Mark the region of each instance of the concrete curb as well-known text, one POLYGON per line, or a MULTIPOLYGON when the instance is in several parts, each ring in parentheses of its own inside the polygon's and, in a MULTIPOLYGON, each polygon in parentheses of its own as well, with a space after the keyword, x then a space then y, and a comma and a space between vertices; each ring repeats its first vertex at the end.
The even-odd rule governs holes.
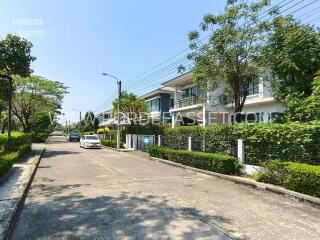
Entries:
POLYGON ((13 209, 9 216, 8 215, 8 220, 6 224, 5 230, 1 233, 0 234, 0 240, 5 240, 9 239, 13 229, 16 221, 24 204, 27 195, 30 188, 35 175, 41 159, 45 151, 45 148, 43 148, 40 153, 40 154, 35 156, 33 162, 31 163, 32 165, 29 176, 27 177, 29 178, 26 183, 22 183, 23 191, 22 189, 21 194, 14 199, 13 208, 13 209))
POLYGON ((254 181, 256 180, 235 176, 227 175, 195 168, 177 163, 162 159, 153 157, 150 157, 150 160, 160 162, 169 165, 181 168, 190 170, 196 172, 205 174, 217 177, 223 179, 231 181, 235 183, 244 185, 261 190, 265 190, 282 195, 292 197, 302 202, 306 202, 314 206, 319 207, 320 207, 320 198, 315 197, 300 193, 289 190, 282 187, 277 186, 270 184, 262 183, 254 181))
POLYGON ((134 152, 134 150, 126 149, 118 149, 106 146, 103 146, 102 144, 102 148, 108 149, 119 152, 134 152))

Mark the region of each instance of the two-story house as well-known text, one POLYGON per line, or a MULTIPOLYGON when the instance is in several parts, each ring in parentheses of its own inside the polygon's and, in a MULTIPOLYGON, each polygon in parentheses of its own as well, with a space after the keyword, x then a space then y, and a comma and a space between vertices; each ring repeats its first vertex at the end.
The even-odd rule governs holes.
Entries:
POLYGON ((145 99, 147 106, 147 108, 151 118, 155 121, 161 120, 164 116, 165 118, 169 117, 164 115, 168 115, 170 110, 173 106, 173 89, 169 87, 164 87, 157 89, 147 93, 138 98, 145 99))
POLYGON ((195 123, 205 126, 212 124, 227 124, 236 121, 241 121, 245 120, 250 121, 266 121, 279 116, 283 113, 285 109, 283 104, 276 101, 272 94, 270 84, 271 75, 266 74, 265 76, 257 81, 252 81, 249 85, 249 94, 246 99, 243 109, 241 113, 234 113, 234 106, 230 97, 223 95, 224 87, 219 87, 213 91, 204 91, 192 81, 192 73, 189 72, 163 83, 162 86, 173 88, 174 90, 174 102, 173 106, 170 110, 172 117, 172 127, 181 125, 183 118, 187 117, 195 120, 195 123))
POLYGON ((112 115, 112 109, 110 109, 106 111, 98 114, 97 117, 99 120, 99 127, 106 127, 111 128, 115 127, 115 120, 112 115))

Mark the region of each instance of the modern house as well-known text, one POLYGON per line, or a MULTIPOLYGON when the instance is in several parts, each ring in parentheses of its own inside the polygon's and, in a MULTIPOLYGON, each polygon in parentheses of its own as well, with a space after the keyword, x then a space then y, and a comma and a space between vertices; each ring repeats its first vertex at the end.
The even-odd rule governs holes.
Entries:
POLYGON ((143 95, 138 98, 145 99, 147 106, 149 114, 150 112, 151 117, 153 120, 158 121, 162 119, 160 118, 170 118, 170 114, 169 112, 170 110, 173 106, 173 89, 169 87, 164 87, 157 89, 143 95))
POLYGON ((113 118, 112 113, 112 109, 110 109, 106 111, 97 115, 97 117, 99 120, 99 127, 102 127, 115 128, 116 124, 115 122, 116 120, 117 119, 113 118))
POLYGON ((249 86, 249 94, 246 99, 245 104, 241 113, 234 113, 234 105, 230 97, 223 95, 224 87, 219 87, 213 91, 210 92, 201 90, 199 86, 192 81, 192 72, 189 72, 163 83, 162 86, 173 88, 174 94, 174 102, 173 106, 170 110, 172 117, 172 127, 181 125, 183 119, 186 118, 194 119, 194 123, 205 126, 212 124, 228 124, 238 120, 257 121, 267 121, 281 115, 285 109, 283 104, 276 101, 272 94, 270 84, 271 75, 267 74, 257 81, 252 81, 249 86))

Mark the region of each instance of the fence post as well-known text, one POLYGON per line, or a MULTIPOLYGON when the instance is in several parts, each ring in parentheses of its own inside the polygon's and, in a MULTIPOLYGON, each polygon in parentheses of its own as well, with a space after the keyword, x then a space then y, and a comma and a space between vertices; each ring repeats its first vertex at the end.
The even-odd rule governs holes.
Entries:
POLYGON ((135 150, 136 152, 137 148, 137 136, 135 133, 133 136, 133 150, 135 150))
POLYGON ((188 151, 192 151, 192 138, 190 137, 188 137, 188 151))
POLYGON ((243 139, 238 139, 238 160, 242 163, 246 162, 245 161, 245 152, 243 139))
POLYGON ((158 135, 158 146, 161 146, 161 135, 158 135))
POLYGON ((126 149, 129 149, 129 136, 130 135, 126 134, 126 149))

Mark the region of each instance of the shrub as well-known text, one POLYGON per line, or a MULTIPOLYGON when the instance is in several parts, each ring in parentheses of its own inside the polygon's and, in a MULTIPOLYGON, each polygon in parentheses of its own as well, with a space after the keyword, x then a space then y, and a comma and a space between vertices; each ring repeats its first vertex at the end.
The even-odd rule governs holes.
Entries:
POLYGON ((152 157, 157 157, 166 159, 170 161, 197 168, 201 169, 220 173, 225 174, 236 174, 240 173, 241 169, 241 165, 236 158, 227 155, 197 152, 192 152, 184 150, 177 150, 156 146, 152 146, 147 149, 152 157))
POLYGON ((305 164, 290 162, 284 162, 273 160, 274 161, 269 161, 264 164, 264 170, 257 174, 254 178, 258 181, 279 185, 287 188, 291 190, 307 194, 318 197, 320 197, 320 166, 309 165, 305 164))
POLYGON ((256 181, 279 185, 283 185, 286 174, 286 166, 288 166, 288 162, 283 162, 276 160, 270 160, 272 161, 268 161, 263 164, 264 170, 257 173, 254 177, 256 181))
POLYGON ((315 166, 304 164, 294 163, 290 163, 286 169, 288 174, 285 180, 284 181, 284 186, 289 189, 299 192, 307 194, 318 197, 320 197, 320 166, 315 166))
POLYGON ((13 164, 17 161, 24 155, 30 151, 31 151, 31 145, 29 144, 23 144, 25 145, 21 145, 16 151, 12 152, 2 152, 0 155, 0 176, 2 176, 11 168, 13 164))
POLYGON ((32 134, 32 142, 37 143, 42 143, 46 142, 47 138, 48 140, 49 134, 49 133, 42 132, 42 133, 40 132, 38 133, 36 133, 32 134))
POLYGON ((320 122, 313 123, 301 123, 269 124, 264 123, 254 124, 239 124, 224 126, 215 125, 204 128, 200 127, 180 127, 172 129, 170 128, 164 130, 164 139, 163 143, 167 147, 179 150, 186 150, 188 145, 188 137, 190 136, 194 142, 202 143, 203 140, 205 144, 205 152, 228 154, 233 154, 236 144, 236 139, 243 139, 245 144, 246 159, 247 163, 260 165, 264 162, 270 159, 278 159, 282 161, 288 161, 312 164, 320 164, 320 122))
POLYGON ((133 126, 127 126, 124 131, 123 129, 123 134, 124 136, 127 134, 134 134, 151 135, 163 135, 164 133, 165 126, 159 125, 135 125, 133 126))
MULTIPOLYGON (((110 140, 102 139, 101 142, 102 145, 113 148, 117 148, 117 141, 115 140, 110 140)), ((123 142, 120 142, 120 148, 123 148, 124 147, 123 142)))
MULTIPOLYGON (((18 150, 21 145, 30 144, 31 144, 32 140, 32 137, 28 134, 23 133, 19 132, 14 132, 12 133, 11 146, 11 151, 15 151, 18 150)), ((4 134, 0 135, 0 151, 6 151, 8 150, 7 148, 8 136, 7 134, 4 134)))
POLYGON ((99 128, 97 131, 97 134, 102 134, 107 133, 111 130, 107 127, 103 128, 99 128))

